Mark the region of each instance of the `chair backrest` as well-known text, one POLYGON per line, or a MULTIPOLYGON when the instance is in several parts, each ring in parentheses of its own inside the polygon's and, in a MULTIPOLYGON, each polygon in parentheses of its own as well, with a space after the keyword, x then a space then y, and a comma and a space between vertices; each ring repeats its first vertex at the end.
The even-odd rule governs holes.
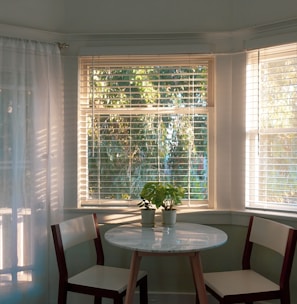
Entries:
POLYGON ((83 243, 93 240, 96 250, 97 260, 97 264, 104 264, 104 257, 100 234, 96 214, 92 214, 83 216, 64 221, 59 224, 53 225, 51 226, 56 254, 60 276, 66 280, 68 277, 68 273, 65 255, 65 251, 70 248, 83 243))
POLYGON ((64 250, 66 250, 81 243, 89 241, 97 238, 97 233, 95 220, 93 215, 86 215, 84 216, 67 220, 59 224, 60 228, 61 237, 64 250))
POLYGON ((250 269, 251 267, 250 263, 253 244, 257 244, 263 246, 272 250, 278 253, 283 257, 283 261, 281 273, 280 278, 280 286, 288 285, 290 275, 295 251, 297 236, 297 230, 290 226, 271 220, 253 216, 250 219, 246 240, 242 263, 243 269, 250 269))
POLYGON ((285 254, 288 241, 289 234, 292 227, 270 220, 258 217, 253 217, 253 221, 250 236, 250 241, 257 244, 261 245, 277 252, 284 256, 285 254))

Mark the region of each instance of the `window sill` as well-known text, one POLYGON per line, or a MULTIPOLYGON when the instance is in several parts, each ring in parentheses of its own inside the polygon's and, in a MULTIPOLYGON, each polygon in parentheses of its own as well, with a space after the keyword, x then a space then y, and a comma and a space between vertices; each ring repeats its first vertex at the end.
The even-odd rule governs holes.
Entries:
MULTIPOLYGON (((252 209, 236 210, 229 210, 189 208, 178 208, 177 221, 214 225, 238 225, 247 226, 251 215, 261 216, 283 222, 290 225, 297 226, 297 214, 290 212, 269 211, 252 209)), ((140 220, 140 215, 139 208, 125 207, 93 207, 87 208, 69 208, 64 210, 66 217, 69 215, 74 216, 78 214, 97 213, 100 223, 105 224, 121 224, 139 222, 140 220)), ((156 214, 156 222, 161 221, 161 213, 159 209, 156 214)))

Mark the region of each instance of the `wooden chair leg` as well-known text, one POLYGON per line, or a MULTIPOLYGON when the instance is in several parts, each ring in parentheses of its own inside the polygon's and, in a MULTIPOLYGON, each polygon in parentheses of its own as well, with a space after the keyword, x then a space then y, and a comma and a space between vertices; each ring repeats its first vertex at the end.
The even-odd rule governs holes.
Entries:
POLYGON ((118 295, 115 299, 114 297, 114 304, 123 304, 123 297, 119 295, 119 297, 118 295))
POLYGON ((67 291, 65 286, 63 285, 65 284, 59 283, 58 299, 58 304, 66 304, 67 302, 67 291))
POLYGON ((95 296, 94 300, 94 304, 102 304, 102 297, 97 297, 95 296))
POLYGON ((140 304, 148 304, 148 296, 147 281, 147 277, 145 277, 140 281, 139 286, 140 302, 140 304))
POLYGON ((290 299, 290 295, 289 292, 284 292, 282 296, 281 295, 280 303, 283 304, 289 304, 291 303, 290 299))

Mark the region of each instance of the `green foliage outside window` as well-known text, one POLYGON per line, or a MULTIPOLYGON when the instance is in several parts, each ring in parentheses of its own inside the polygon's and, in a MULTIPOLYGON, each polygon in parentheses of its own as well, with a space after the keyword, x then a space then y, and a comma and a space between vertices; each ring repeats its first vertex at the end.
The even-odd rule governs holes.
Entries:
POLYGON ((208 200, 208 113, 196 111, 207 106, 208 85, 207 65, 194 67, 155 67, 95 68, 89 69, 88 124, 87 129, 88 141, 87 145, 88 157, 88 186, 89 200, 113 199, 139 199, 139 194, 144 184, 149 181, 170 182, 187 190, 186 197, 190 199, 203 200, 208 200))

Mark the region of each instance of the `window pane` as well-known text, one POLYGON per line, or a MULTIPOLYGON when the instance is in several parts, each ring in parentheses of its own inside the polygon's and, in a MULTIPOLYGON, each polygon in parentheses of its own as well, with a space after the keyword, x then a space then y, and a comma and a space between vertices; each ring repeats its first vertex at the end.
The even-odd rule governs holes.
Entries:
POLYGON ((103 115, 96 118, 95 132, 89 131, 88 151, 89 171, 89 199, 106 199, 110 198, 121 199, 126 198, 137 199, 143 185, 146 181, 158 180, 172 182, 186 188, 191 184, 190 195, 192 199, 208 199, 207 190, 207 115, 185 115, 167 114, 161 115, 153 114, 151 115, 103 115), (100 133, 100 145, 98 137, 100 133))

